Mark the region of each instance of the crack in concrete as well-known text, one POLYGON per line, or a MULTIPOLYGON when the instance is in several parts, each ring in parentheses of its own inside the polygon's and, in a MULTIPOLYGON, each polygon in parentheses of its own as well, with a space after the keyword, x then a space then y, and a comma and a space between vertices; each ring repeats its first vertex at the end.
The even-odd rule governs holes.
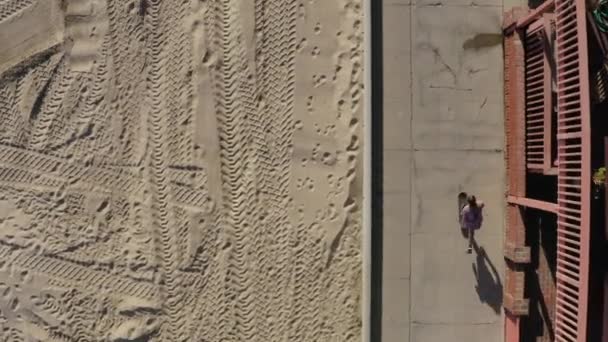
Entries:
POLYGON ((449 72, 452 76, 454 83, 457 83, 457 75, 453 68, 445 61, 438 48, 433 46, 430 46, 431 50, 440 63, 444 64, 443 65, 449 72))
POLYGON ((488 96, 485 96, 483 101, 481 105, 480 106, 477 116, 478 119, 481 114, 483 109, 487 103, 488 98, 486 97, 488 96))
MULTIPOLYGON (((430 43, 420 43, 416 46, 421 49, 426 49, 430 50, 433 54, 436 62, 440 63, 444 67, 441 71, 445 70, 448 71, 452 78, 453 83, 456 84, 458 83, 457 74, 455 70, 446 62, 443 56, 439 50, 439 48, 430 43)), ((409 30, 413 32, 413 29, 409 30)), ((410 58, 413 59, 413 56, 410 58)), ((414 49, 409 49, 412 50, 414 49)))
POLYGON ((471 92, 472 90, 472 88, 461 88, 453 86, 445 86, 429 85, 429 88, 432 89, 446 89, 450 90, 459 91, 471 92))
POLYGON ((475 69, 477 68, 471 68, 467 70, 468 74, 471 76, 478 73, 483 71, 487 71, 489 69, 484 67, 482 68, 475 69))

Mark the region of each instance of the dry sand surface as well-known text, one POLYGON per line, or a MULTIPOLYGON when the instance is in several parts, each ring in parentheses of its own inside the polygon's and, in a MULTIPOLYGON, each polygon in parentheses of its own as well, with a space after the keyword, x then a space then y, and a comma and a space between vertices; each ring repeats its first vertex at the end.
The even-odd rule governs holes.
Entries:
POLYGON ((0 0, 0 341, 360 341, 361 219, 362 8, 358 0, 0 0))

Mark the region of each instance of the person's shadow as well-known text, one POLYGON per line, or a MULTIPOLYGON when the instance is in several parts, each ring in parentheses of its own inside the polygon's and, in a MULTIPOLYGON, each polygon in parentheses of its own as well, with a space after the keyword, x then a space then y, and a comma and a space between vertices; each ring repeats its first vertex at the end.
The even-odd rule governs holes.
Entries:
POLYGON ((499 273, 487 255, 483 247, 478 245, 476 241, 473 241, 473 245, 476 256, 476 262, 472 264, 473 272, 477 282, 475 288, 482 303, 485 303, 492 308, 498 316, 501 312, 503 297, 503 287, 499 273))

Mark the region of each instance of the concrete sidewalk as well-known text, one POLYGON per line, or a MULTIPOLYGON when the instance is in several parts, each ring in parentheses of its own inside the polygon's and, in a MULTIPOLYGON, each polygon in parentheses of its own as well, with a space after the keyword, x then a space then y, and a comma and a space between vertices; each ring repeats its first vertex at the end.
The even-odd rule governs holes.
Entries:
POLYGON ((384 188, 383 297, 382 342, 503 341, 502 292, 503 261, 502 250, 504 218, 504 176, 503 65, 501 28, 503 9, 517 4, 513 1, 504 4, 501 0, 446 0, 385 0, 383 13, 384 43, 384 188), (484 226, 477 234, 478 244, 486 253, 465 254, 466 241, 461 234, 457 220, 457 194, 462 191, 475 194, 486 203, 484 226))

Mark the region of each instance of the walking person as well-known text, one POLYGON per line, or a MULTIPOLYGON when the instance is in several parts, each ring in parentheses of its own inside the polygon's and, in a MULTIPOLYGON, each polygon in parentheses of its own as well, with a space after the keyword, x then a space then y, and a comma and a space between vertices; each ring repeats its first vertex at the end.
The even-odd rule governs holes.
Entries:
POLYGON ((460 219, 461 229, 465 230, 467 234, 468 238, 468 245, 467 252, 468 254, 472 253, 472 249, 474 241, 474 231, 480 229, 483 221, 483 214, 482 210, 484 206, 483 202, 477 200, 474 195, 469 195, 467 198, 467 203, 462 209, 460 215, 460 219))

